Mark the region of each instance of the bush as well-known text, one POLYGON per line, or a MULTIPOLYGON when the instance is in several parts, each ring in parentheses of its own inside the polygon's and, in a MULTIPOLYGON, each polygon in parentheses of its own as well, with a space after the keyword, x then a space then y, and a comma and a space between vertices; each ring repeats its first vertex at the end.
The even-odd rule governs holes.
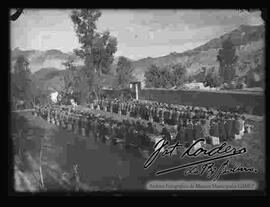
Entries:
POLYGON ((208 87, 206 86, 214 87, 218 87, 222 84, 221 83, 219 76, 214 73, 210 72, 206 75, 204 83, 204 86, 208 87))
POLYGON ((186 80, 187 79, 186 74, 186 69, 183 65, 179 64, 175 64, 175 65, 166 66, 161 68, 156 65, 151 65, 147 72, 145 74, 145 79, 146 87, 161 88, 170 88, 174 86, 182 86, 183 84, 186 80))

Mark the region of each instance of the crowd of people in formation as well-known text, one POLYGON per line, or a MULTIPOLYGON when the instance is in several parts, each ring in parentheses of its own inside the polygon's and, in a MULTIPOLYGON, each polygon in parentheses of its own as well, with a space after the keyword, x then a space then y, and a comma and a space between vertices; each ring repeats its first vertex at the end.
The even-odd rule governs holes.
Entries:
POLYGON ((113 113, 116 113, 132 117, 146 120, 152 123, 156 122, 161 124, 177 126, 179 134, 178 137, 182 139, 187 136, 191 136, 196 139, 203 136, 210 136, 219 138, 219 141, 224 141, 236 139, 240 139, 245 132, 250 132, 252 126, 246 123, 245 117, 236 111, 227 112, 219 111, 209 108, 188 106, 176 105, 170 105, 170 104, 146 101, 133 100, 125 101, 121 101, 117 99, 110 100, 106 99, 101 100, 95 100, 90 106, 91 109, 102 110, 113 113))
POLYGON ((224 141, 230 141, 236 139, 241 139, 244 133, 250 132, 250 126, 245 124, 245 117, 235 113, 227 113, 221 112, 215 113, 209 109, 205 110, 201 108, 171 106, 164 104, 143 102, 137 101, 121 102, 118 100, 101 100, 93 102, 90 107, 97 110, 103 110, 111 113, 112 116, 108 117, 97 114, 90 110, 84 111, 65 106, 54 106, 50 105, 42 106, 35 106, 35 115, 39 116, 51 123, 84 136, 93 137, 96 142, 101 142, 114 145, 119 144, 123 147, 134 147, 140 150, 148 150, 150 153, 156 141, 152 138, 156 136, 163 137, 173 144, 177 140, 185 146, 188 146, 196 140, 200 138, 205 138, 207 144, 216 145, 224 141), (125 119, 120 120, 115 118, 113 113, 117 113, 127 115, 125 119), (174 124, 174 127, 166 127, 166 124, 174 124), (160 122, 161 128, 156 124, 152 122, 160 122), (133 117, 138 119, 129 119, 127 116, 133 117))
MULTIPOLYGON (((70 107, 54 106, 47 105, 45 106, 35 106, 34 115, 46 120, 50 123, 54 124, 64 129, 68 130, 85 137, 93 138, 95 142, 100 142, 106 144, 110 144, 114 145, 119 144, 123 148, 136 148, 140 151, 147 150, 150 152, 154 144, 152 138, 151 140, 151 135, 158 134, 157 128, 150 123, 146 124, 142 122, 138 121, 131 120, 125 119, 121 120, 117 120, 112 117, 106 117, 99 114, 92 113, 91 111, 85 111, 75 110, 70 107)), ((167 136, 168 136, 169 132, 168 131, 167 136)), ((172 137, 168 137, 170 139, 172 137)))
POLYGON ((168 125, 174 125, 178 124, 183 120, 207 119, 217 115, 220 117, 222 116, 227 118, 230 117, 233 117, 242 115, 235 111, 228 112, 218 111, 218 112, 214 110, 209 108, 188 106, 178 105, 173 105, 169 104, 150 101, 144 101, 134 100, 124 101, 116 99, 111 100, 107 99, 100 100, 96 100, 88 106, 93 109, 102 110, 109 112, 121 114, 136 118, 140 118, 148 121, 155 122, 168 125))

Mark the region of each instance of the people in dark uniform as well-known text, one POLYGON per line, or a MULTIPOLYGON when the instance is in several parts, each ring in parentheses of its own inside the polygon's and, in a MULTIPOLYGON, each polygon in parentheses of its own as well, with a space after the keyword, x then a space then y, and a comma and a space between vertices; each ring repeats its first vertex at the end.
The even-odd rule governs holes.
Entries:
POLYGON ((193 125, 191 121, 191 120, 188 119, 186 122, 185 135, 185 143, 187 143, 186 146, 190 146, 192 144, 194 137, 193 129, 193 125))
POLYGON ((91 118, 90 114, 87 113, 86 115, 85 122, 85 133, 88 138, 91 130, 91 118))
POLYGON ((125 136, 126 149, 129 149, 131 146, 132 141, 133 137, 133 131, 131 125, 130 121, 129 123, 128 121, 126 128, 126 138, 125 136))
POLYGON ((215 137, 219 137, 219 130, 218 123, 217 119, 216 119, 212 120, 212 121, 210 133, 211 136, 215 137))
POLYGON ((240 117, 236 115, 235 114, 235 118, 233 122, 233 130, 235 135, 239 135, 240 133, 241 128, 240 117))
POLYGON ((234 132, 233 123, 234 125, 233 119, 231 114, 230 114, 227 121, 228 123, 228 127, 227 136, 229 141, 235 140, 234 139, 235 135, 234 132))
POLYGON ((102 119, 99 123, 99 129, 98 127, 100 137, 99 135, 99 137, 101 142, 104 143, 106 142, 106 137, 104 136, 106 136, 108 132, 107 133, 107 128, 105 126, 105 120, 102 119))
POLYGON ((171 115, 170 113, 171 119, 171 125, 176 125, 177 123, 177 113, 175 109, 174 109, 170 111, 171 115))
POLYGON ((107 145, 110 145, 111 141, 113 137, 112 134, 113 136, 113 131, 112 129, 113 123, 111 119, 109 120, 108 121, 105 126, 106 128, 106 136, 105 134, 106 141, 105 141, 107 145))
POLYGON ((201 131, 203 139, 204 137, 205 139, 207 144, 211 144, 210 133, 210 129, 209 122, 205 119, 201 119, 201 127, 202 131, 201 131))
POLYGON ((203 138, 202 127, 200 122, 198 121, 200 120, 196 120, 194 126, 194 140, 201 139, 199 138, 203 138))
POLYGON ((147 133, 152 134, 154 134, 154 129, 152 123, 148 122, 147 125, 147 130, 146 128, 147 133))
POLYGON ((142 136, 142 139, 141 148, 145 150, 151 151, 152 143, 148 135, 146 130, 143 130, 143 132, 141 136, 142 136))
POLYGON ((224 124, 225 132, 225 141, 229 141, 229 132, 230 128, 228 118, 229 120, 228 113, 226 113, 225 116, 224 124))
MULTIPOLYGON (((112 108, 114 113, 118 113, 120 110, 122 115, 132 116, 150 121, 146 124, 143 120, 135 122, 134 121, 124 120, 121 123, 115 120, 111 120, 105 117, 96 116, 90 112, 88 113, 76 110, 72 110, 68 112, 67 108, 63 107, 47 106, 36 107, 35 110, 39 112, 41 116, 57 123, 58 119, 64 127, 72 124, 76 130, 74 131, 82 135, 86 134, 90 137, 96 139, 96 143, 100 137, 101 142, 107 143, 107 139, 115 140, 114 138, 122 139, 126 146, 136 146, 141 149, 151 148, 151 142, 149 138, 149 134, 156 134, 160 133, 154 128, 152 121, 172 125, 177 124, 178 126, 175 140, 179 140, 182 143, 187 143, 186 147, 192 143, 192 141, 200 138, 219 137, 221 141, 232 140, 236 135, 240 133, 242 123, 239 116, 233 116, 229 113, 225 114, 220 111, 215 115, 209 108, 207 109, 195 107, 186 107, 157 103, 145 103, 138 101, 131 101, 109 100, 106 99, 97 101, 96 106, 98 105, 101 109, 112 112, 107 108, 112 108)), ((161 133, 170 143, 171 141, 171 136, 169 131, 164 124, 161 133)))
POLYGON ((177 133, 175 138, 176 140, 177 141, 181 143, 182 145, 184 143, 185 139, 185 131, 183 125, 178 125, 177 129, 177 133))
POLYGON ((162 134, 164 138, 169 141, 170 144, 171 142, 171 137, 170 133, 166 127, 164 126, 162 129, 161 136, 162 134))
POLYGON ((99 137, 98 126, 99 125, 97 117, 94 118, 92 129, 93 128, 94 141, 97 143, 99 141, 99 137))
POLYGON ((224 123, 224 119, 222 115, 221 116, 218 122, 218 128, 220 141, 222 142, 226 141, 226 133, 224 123))
POLYGON ((160 109, 159 112, 158 116, 159 118, 159 123, 161 123, 162 125, 163 119, 164 109, 160 109))
POLYGON ((170 113, 168 110, 164 110, 163 115, 164 113, 164 123, 166 124, 170 124, 170 119, 169 121, 170 113))

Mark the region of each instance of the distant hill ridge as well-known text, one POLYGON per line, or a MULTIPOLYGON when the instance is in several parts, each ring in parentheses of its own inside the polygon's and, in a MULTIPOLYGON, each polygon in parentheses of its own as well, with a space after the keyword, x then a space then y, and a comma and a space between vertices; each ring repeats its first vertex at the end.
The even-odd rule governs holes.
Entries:
MULTIPOLYGON (((191 50, 180 53, 173 52, 165 56, 154 58, 149 57, 134 61, 131 60, 134 67, 134 76, 140 81, 144 82, 144 74, 148 69, 151 64, 155 64, 161 67, 180 63, 186 66, 188 73, 194 77, 199 74, 202 67, 210 68, 215 67, 217 71, 219 66, 216 57, 219 49, 222 43, 225 39, 230 38, 236 47, 239 58, 239 62, 241 63, 253 60, 258 57, 261 61, 264 57, 264 51, 265 25, 256 26, 242 25, 234 30, 219 37, 213 39, 202 45, 191 50)), ((19 48, 15 48, 11 53, 12 65, 19 55, 23 55, 30 61, 30 68, 36 78, 44 80, 49 79, 54 79, 62 73, 57 74, 57 70, 64 70, 62 63, 72 56, 74 58, 77 65, 82 65, 84 62, 72 54, 63 52, 57 49, 53 49, 45 51, 31 50, 20 50, 19 48)), ((118 57, 116 57, 112 68, 114 72, 116 66, 118 57)), ((248 71, 240 72, 238 73, 244 76, 248 71)))
POLYGON ((76 64, 80 64, 82 61, 77 57, 73 54, 68 54, 56 49, 46 50, 47 51, 31 50, 20 50, 19 48, 15 48, 11 53, 11 60, 13 65, 19 55, 24 55, 29 61, 30 65, 30 69, 33 73, 43 68, 51 68, 64 69, 64 66, 61 64, 65 61, 70 57, 74 59, 76 64))
MULTIPOLYGON (((205 44, 190 50, 180 53, 173 52, 165 56, 154 58, 144 58, 133 62, 135 69, 135 73, 139 80, 143 81, 143 75, 147 70, 151 64, 155 64, 162 67, 167 65, 180 63, 186 66, 189 74, 194 75, 200 72, 200 68, 204 67, 208 68, 215 67, 217 71, 219 65, 216 58, 218 51, 221 47, 223 40, 230 38, 233 43, 236 47, 239 58, 241 61, 246 60, 252 60, 254 56, 258 57, 257 52, 260 51, 264 51, 265 28, 264 25, 254 26, 242 25, 236 29, 217 38, 213 39, 209 41, 205 44)), ((263 52, 259 58, 263 58, 263 52)))

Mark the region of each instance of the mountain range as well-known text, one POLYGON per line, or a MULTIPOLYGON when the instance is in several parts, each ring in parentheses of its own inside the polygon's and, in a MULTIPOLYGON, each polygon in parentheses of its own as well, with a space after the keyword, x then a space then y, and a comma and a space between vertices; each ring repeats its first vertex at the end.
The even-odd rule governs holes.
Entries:
MULTIPOLYGON (((191 50, 186 51, 182 53, 172 53, 162 57, 154 58, 146 58, 138 60, 133 62, 135 69, 135 74, 139 80, 143 80, 144 73, 151 64, 155 64, 162 67, 167 65, 180 63, 186 66, 188 72, 190 76, 195 76, 201 72, 202 67, 205 67, 207 70, 214 66, 217 72, 219 65, 216 57, 223 41, 229 37, 236 48, 236 52, 239 58, 239 64, 241 65, 245 62, 249 61, 251 62, 259 57, 259 61, 264 61, 264 45, 265 29, 264 25, 256 26, 242 25, 236 29, 217 38, 211 40, 205 44, 195 48, 191 50)), ((241 75, 245 75, 239 71, 235 71, 241 75)))
MULTIPOLYGON (((264 62, 265 34, 265 25, 254 26, 246 25, 242 25, 234 30, 219 37, 215 38, 200 46, 190 50, 180 53, 173 52, 165 56, 154 58, 149 57, 134 61, 131 60, 134 67, 134 76, 138 81, 142 81, 142 85, 144 85, 144 74, 148 69, 151 64, 155 64, 161 67, 180 63, 186 66, 188 74, 196 79, 202 72, 202 68, 204 67, 208 70, 213 67, 214 67, 217 72, 219 65, 217 58, 218 50, 221 48, 222 42, 229 37, 236 48, 236 53, 238 57, 238 68, 245 68, 235 70, 239 76, 244 76, 255 67, 250 67, 255 61, 264 62)), ((60 76, 63 75, 64 66, 61 64, 71 56, 75 61, 75 65, 82 65, 83 61, 71 53, 65 53, 59 50, 54 49, 45 51, 31 50, 22 50, 16 48, 11 51, 11 59, 12 67, 15 62, 17 57, 20 55, 24 55, 29 61, 31 71, 36 80, 46 82, 47 87, 59 88, 57 86, 60 76)), ((117 57, 112 66, 112 70, 114 71, 118 57, 117 57)), ((264 70, 259 72, 260 76, 264 76, 264 70)), ((108 78, 105 74, 104 79, 108 78)), ((106 81, 110 84, 111 81, 106 81)), ((104 82, 105 85, 106 80, 104 82)))

